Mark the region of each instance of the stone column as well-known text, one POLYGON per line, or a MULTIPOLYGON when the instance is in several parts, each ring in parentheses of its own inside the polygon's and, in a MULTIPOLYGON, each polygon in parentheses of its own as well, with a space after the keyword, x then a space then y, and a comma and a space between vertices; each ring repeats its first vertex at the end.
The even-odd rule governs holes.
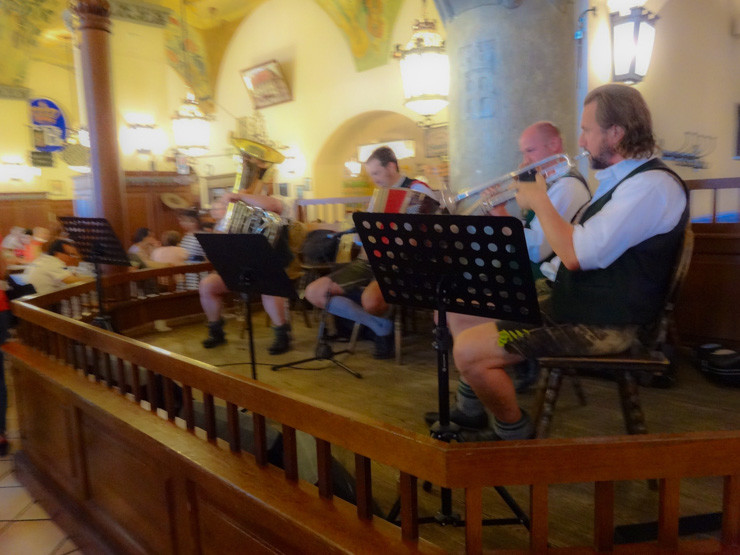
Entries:
POLYGON ((92 175, 95 217, 104 217, 109 221, 119 239, 124 241, 127 233, 126 224, 126 200, 123 175, 120 166, 115 114, 113 101, 110 47, 110 15, 109 5, 106 0, 77 0, 72 9, 79 17, 80 49, 85 100, 91 147, 91 171, 92 175))
POLYGON ((573 6, 566 0, 434 0, 445 25, 451 72, 449 127, 450 186, 453 191, 459 191, 494 178, 517 168, 521 159, 518 150, 518 136, 524 128, 538 120, 550 120, 561 128, 568 152, 575 153, 575 56, 573 6))

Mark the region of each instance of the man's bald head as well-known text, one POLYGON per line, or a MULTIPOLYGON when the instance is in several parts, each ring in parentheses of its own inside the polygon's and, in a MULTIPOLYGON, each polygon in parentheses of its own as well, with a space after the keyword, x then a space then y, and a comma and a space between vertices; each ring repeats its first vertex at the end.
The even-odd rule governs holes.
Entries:
POLYGON ((563 152, 563 146, 562 137, 558 128, 552 123, 548 121, 540 121, 531 125, 524 130, 520 136, 519 143, 519 148, 523 158, 522 165, 529 165, 540 161, 543 159, 563 152))

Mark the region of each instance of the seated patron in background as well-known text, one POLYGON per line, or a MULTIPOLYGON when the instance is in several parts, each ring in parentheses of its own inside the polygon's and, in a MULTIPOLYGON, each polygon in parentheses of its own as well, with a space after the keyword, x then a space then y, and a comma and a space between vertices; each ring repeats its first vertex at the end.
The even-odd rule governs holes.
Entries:
POLYGON ((163 232, 161 241, 162 246, 155 248, 151 254, 151 261, 158 265, 178 266, 186 263, 189 255, 187 250, 180 246, 178 246, 181 240, 181 235, 178 231, 172 230, 163 232))
POLYGON ((19 226, 13 226, 8 234, 3 238, 2 245, 3 256, 7 263, 12 264, 22 263, 22 257, 26 244, 24 241, 25 229, 19 226))
POLYGON ((151 254, 154 249, 160 246, 160 242, 151 231, 148 227, 142 227, 137 229, 132 239, 133 242, 128 251, 129 258, 133 266, 140 269, 151 267, 151 254))
POLYGON ((84 281, 88 281, 93 278, 86 276, 79 276, 69 269, 78 266, 80 259, 80 254, 74 243, 66 239, 56 239, 49 246, 47 252, 40 255, 26 268, 22 277, 24 282, 33 286, 38 294, 46 294, 63 288, 71 284, 84 281))
POLYGON ((531 438, 535 430, 527 414, 519 408, 513 383, 504 368, 522 360, 548 356, 586 356, 623 352, 635 341, 639 327, 653 323, 660 313, 680 250, 688 217, 687 190, 681 179, 654 156, 656 148, 649 109, 638 91, 626 85, 609 84, 590 91, 584 102, 579 145, 589 152, 599 185, 591 201, 574 224, 560 216, 548 195, 544 179, 539 174, 535 183, 522 183, 516 201, 524 208, 531 208, 540 220, 546 238, 561 262, 549 298, 539 300, 544 322, 541 327, 531 328, 519 323, 486 323, 466 329, 456 337, 453 352, 454 360, 464 380, 495 417, 493 428, 500 440, 531 438))
POLYGON ((184 233, 179 246, 185 249, 188 253, 188 262, 204 262, 206 259, 205 253, 194 234, 201 231, 201 221, 199 215, 198 210, 194 209, 190 209, 181 211, 178 217, 178 222, 184 233))
MULTIPOLYGON (((224 328, 224 321, 222 317, 223 297, 229 290, 221 277, 216 272, 209 275, 200 281, 199 290, 201 305, 208 319, 208 336, 203 342, 204 348, 213 348, 226 343, 224 328)), ((263 307, 271 319, 274 336, 274 341, 267 351, 271 354, 280 354, 288 351, 291 347, 291 328, 287 318, 288 299, 269 295, 261 295, 263 307)), ((226 203, 234 201, 238 201, 284 216, 288 213, 282 201, 274 197, 260 194, 238 193, 231 192, 224 195, 220 200, 226 203)), ((284 267, 289 265, 293 257, 289 247, 288 226, 284 226, 280 236, 275 246, 276 256, 280 258, 284 267)))
MULTIPOLYGON (((326 310, 330 313, 365 325, 375 333, 375 351, 373 356, 378 359, 385 359, 394 357, 393 322, 388 316, 389 308, 375 279, 365 253, 361 251, 360 255, 352 262, 330 274, 314 281, 307 286, 304 297, 315 306, 326 310)), ((377 186, 383 188, 404 188, 416 190, 436 199, 436 193, 423 183, 406 177, 400 173, 397 159, 393 150, 388 147, 380 147, 373 152, 365 163, 366 172, 377 186)))
MULTIPOLYGON (((521 134, 519 140, 519 149, 522 155, 522 167, 542 161, 554 155, 563 153, 563 141, 559 129, 551 122, 539 121, 526 128, 521 134)), ((577 170, 573 169, 550 185, 547 190, 547 195, 558 214, 567 222, 571 222, 578 212, 589 200, 591 196, 585 179, 577 170)), ((470 386, 461 378, 458 383, 457 398, 457 407, 450 411, 450 420, 464 428, 482 429, 488 427, 488 416, 482 403, 478 400, 470 386)), ((529 212, 524 218, 525 227, 524 231, 529 256, 535 278, 540 280, 543 276, 539 266, 553 259, 554 253, 546 238, 539 218, 533 212, 529 212)), ((448 326, 453 339, 465 329, 490 321, 490 319, 451 312, 448 316, 448 326)), ((525 362, 521 370, 521 389, 529 385, 531 380, 528 366, 525 362)), ((510 216, 505 203, 491 209, 491 215, 502 216, 510 216)), ((434 412, 425 414, 425 419, 430 423, 438 419, 438 413, 434 412)), ((549 286, 542 284, 542 279, 538 286, 538 291, 546 290, 549 286)), ((517 217, 521 214, 510 214, 517 217)))
POLYGON ((23 259, 24 263, 29 263, 36 259, 40 254, 46 250, 47 244, 51 236, 49 229, 42 227, 34 227, 31 238, 24 250, 23 259))

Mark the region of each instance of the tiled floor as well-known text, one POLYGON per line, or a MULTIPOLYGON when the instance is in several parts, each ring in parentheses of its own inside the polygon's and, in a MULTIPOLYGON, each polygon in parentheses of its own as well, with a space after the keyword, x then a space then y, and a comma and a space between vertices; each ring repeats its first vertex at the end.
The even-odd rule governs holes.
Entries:
POLYGON ((15 411, 13 390, 10 378, 7 374, 8 382, 9 403, 7 428, 11 446, 10 454, 0 458, 0 553, 4 555, 61 555, 81 552, 78 548, 54 522, 43 508, 33 499, 29 493, 18 481, 14 472, 12 456, 13 450, 19 447, 17 417, 15 411))

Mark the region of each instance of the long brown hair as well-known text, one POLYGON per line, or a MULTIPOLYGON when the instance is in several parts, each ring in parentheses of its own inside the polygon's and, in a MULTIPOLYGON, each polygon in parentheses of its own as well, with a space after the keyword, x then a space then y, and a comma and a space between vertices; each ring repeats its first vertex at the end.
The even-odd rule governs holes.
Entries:
POLYGON ((624 136, 616 148, 617 152, 625 158, 649 158, 656 149, 656 144, 652 129, 652 123, 650 111, 644 99, 638 90, 626 85, 616 84, 607 84, 592 90, 585 98, 584 105, 596 101, 596 121, 604 131, 614 125, 624 128, 624 136))

